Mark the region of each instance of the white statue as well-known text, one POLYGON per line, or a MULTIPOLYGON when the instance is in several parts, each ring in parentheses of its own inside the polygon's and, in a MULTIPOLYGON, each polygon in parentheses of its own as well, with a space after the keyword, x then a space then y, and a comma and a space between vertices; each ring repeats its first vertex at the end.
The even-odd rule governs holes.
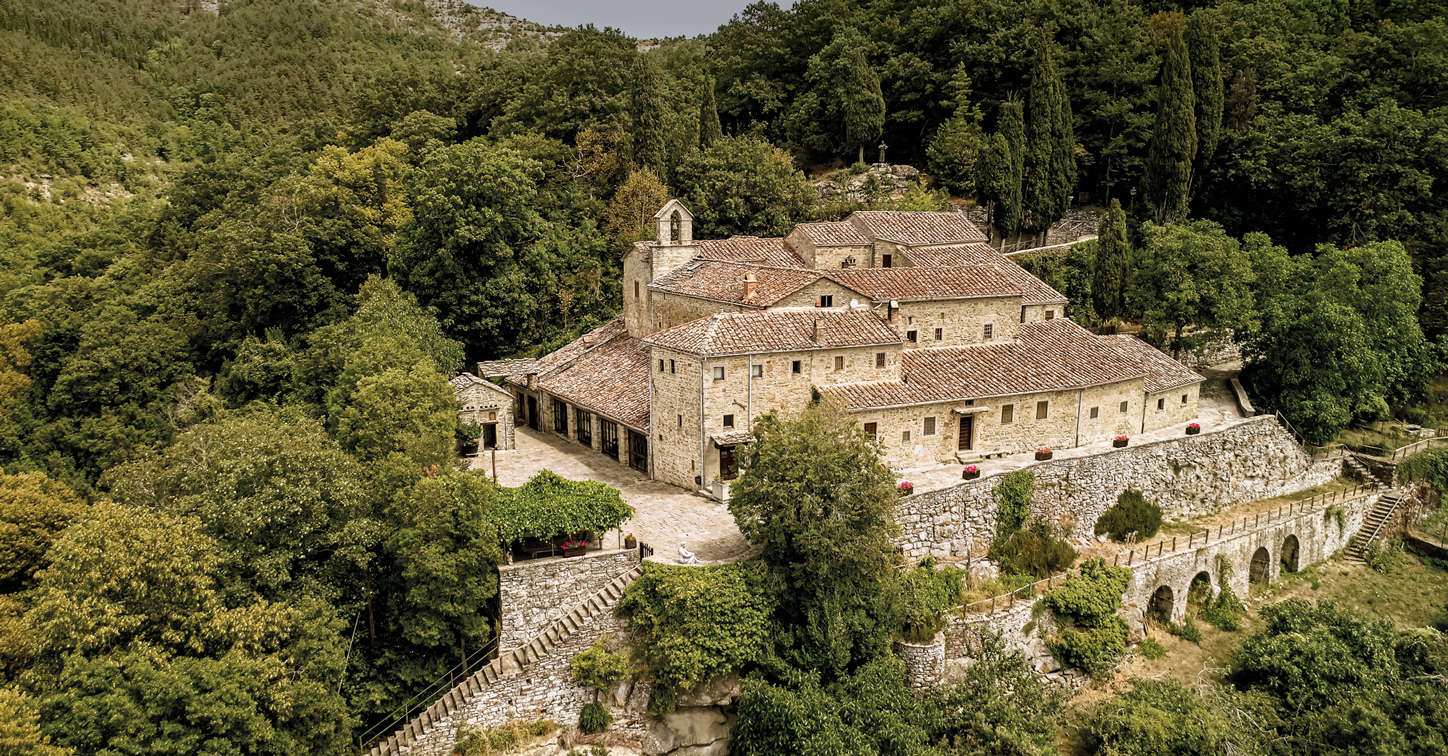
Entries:
POLYGON ((688 550, 685 543, 681 541, 679 548, 679 563, 685 565, 694 565, 698 564, 697 556, 692 552, 688 550))

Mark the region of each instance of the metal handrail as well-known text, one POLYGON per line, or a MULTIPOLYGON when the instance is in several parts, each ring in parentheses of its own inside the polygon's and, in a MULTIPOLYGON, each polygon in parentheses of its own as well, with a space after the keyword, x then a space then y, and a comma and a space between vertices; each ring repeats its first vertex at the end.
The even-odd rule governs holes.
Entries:
POLYGON ((379 720, 360 735, 358 741, 363 751, 368 750, 392 733, 404 727, 415 717, 430 706, 447 692, 469 676, 498 650, 498 637, 496 633, 491 640, 469 655, 443 675, 388 714, 386 719, 379 720))
POLYGON ((1391 506, 1382 518, 1373 529, 1371 533, 1362 541, 1361 548, 1366 549, 1376 538, 1378 534, 1386 523, 1390 520, 1402 502, 1401 498, 1393 501, 1391 506))

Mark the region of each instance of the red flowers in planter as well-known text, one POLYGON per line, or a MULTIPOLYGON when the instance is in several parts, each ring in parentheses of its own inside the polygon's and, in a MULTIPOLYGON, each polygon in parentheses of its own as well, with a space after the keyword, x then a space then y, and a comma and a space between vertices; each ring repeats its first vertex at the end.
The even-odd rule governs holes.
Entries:
POLYGON ((898 484, 898 491, 900 495, 910 495, 913 491, 913 484, 909 481, 903 481, 898 484))
POLYGON ((1113 440, 1113 447, 1119 448, 1127 446, 1129 442, 1129 437, 1125 435, 1118 435, 1113 440))
POLYGON ((968 480, 978 478, 980 474, 979 469, 976 465, 969 465, 964 467, 962 477, 968 480))
POLYGON ((1035 460, 1046 460, 1052 458, 1052 449, 1048 447, 1046 448, 1040 448, 1035 451, 1035 460))
POLYGON ((1194 435, 1199 434, 1201 429, 1199 424, 1195 422, 1191 422, 1186 427, 1186 435, 1194 435))

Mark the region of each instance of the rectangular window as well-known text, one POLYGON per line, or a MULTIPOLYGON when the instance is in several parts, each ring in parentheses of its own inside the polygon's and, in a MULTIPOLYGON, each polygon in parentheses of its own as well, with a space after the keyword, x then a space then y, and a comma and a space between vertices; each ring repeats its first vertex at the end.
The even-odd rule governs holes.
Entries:
POLYGON ((568 431, 568 406, 561 400, 555 398, 552 399, 553 421, 555 432, 560 434, 567 435, 568 431))
POLYGON ((902 431, 901 438, 902 442, 909 442, 911 439, 911 434, 909 429, 902 431))
POLYGON ((1181 400, 1183 404, 1187 404, 1188 402, 1188 395, 1184 394, 1182 396, 1182 400, 1181 400))
POLYGON ((932 436, 936 434, 936 417, 932 416, 924 418, 922 432, 924 436, 932 436))
POLYGON ((842 371, 844 368, 844 356, 836 356, 834 359, 834 370, 838 371, 842 371))
POLYGON ((993 324, 988 323, 983 325, 983 340, 991 340, 993 337, 993 324))
POLYGON ((675 360, 671 359, 669 361, 669 373, 675 373, 676 369, 676 365, 675 360))
POLYGON ((1055 310, 1045 310, 1045 320, 1049 321, 1055 318, 1055 310))
POLYGON ((764 374, 764 364, 756 364, 751 366, 751 374, 754 379, 763 378, 764 374))
POLYGON ((1129 403, 1126 401, 1122 401, 1120 404, 1120 412, 1124 414, 1128 412, 1129 403))
POLYGON ((738 473, 733 446, 719 447, 719 456, 720 478, 723 480, 732 480, 736 478, 738 473))
POLYGON ((943 338, 943 329, 938 327, 934 329, 934 339, 937 341, 941 341, 943 338))
POLYGON ((887 268, 891 268, 892 266, 893 259, 892 255, 887 253, 882 255, 882 267, 887 268))
POLYGON ((1037 402, 1036 409, 1036 419, 1046 419, 1048 416, 1048 400, 1042 400, 1037 402))
POLYGON ((634 280, 634 296, 636 299, 640 298, 640 282, 634 280))
POLYGON ((725 376, 725 368, 721 366, 717 366, 713 368, 713 379, 716 381, 724 380, 725 376))
POLYGON ((875 422, 868 422, 863 425, 864 432, 872 438, 876 438, 878 434, 878 424, 875 422))
POLYGON ((600 418, 600 427, 601 451, 612 458, 617 459, 619 455, 618 427, 615 422, 600 418))
POLYGON ((918 342, 918 332, 915 330, 908 330, 907 333, 907 340, 912 343, 918 342))
POLYGON ((1158 410, 1164 410, 1164 399, 1159 397, 1157 406, 1158 410))
POLYGON ((1001 416, 1001 425, 1010 424, 1013 422, 1013 413, 1014 407, 1010 404, 1002 405, 1001 416))
POLYGON ((1089 417, 1092 419, 1097 419, 1099 415, 1099 407, 1092 407, 1090 410, 1089 417))
POLYGON ((821 295, 819 298, 818 307, 833 307, 833 299, 832 295, 821 295))
POLYGON ((677 424, 680 429, 682 428, 682 414, 678 414, 680 415, 677 415, 677 424))
POLYGON ((886 353, 882 352, 877 352, 875 356, 875 364, 876 368, 884 368, 886 364, 886 353))
POLYGON ((791 364, 791 372, 796 375, 802 373, 802 362, 799 360, 793 360, 791 364))
POLYGON ((1020 313, 1020 323, 1026 323, 1026 317, 1027 311, 1026 307, 1022 307, 1020 313))
POLYGON ((732 429, 734 426, 734 414, 725 414, 722 419, 723 427, 732 429))
POLYGON ((661 359, 659 359, 659 371, 660 373, 664 372, 664 361, 661 357, 661 359))
POLYGON ((591 414, 580 408, 574 407, 574 421, 576 432, 576 437, 580 444, 587 446, 592 446, 592 431, 591 414))

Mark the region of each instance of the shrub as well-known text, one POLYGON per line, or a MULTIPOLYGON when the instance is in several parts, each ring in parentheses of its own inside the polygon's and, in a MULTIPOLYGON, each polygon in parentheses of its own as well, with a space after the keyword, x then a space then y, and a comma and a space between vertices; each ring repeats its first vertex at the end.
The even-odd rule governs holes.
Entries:
POLYGON ((1246 615, 1246 608, 1231 587, 1232 566, 1224 556, 1219 555, 1217 561, 1219 590, 1216 597, 1202 614, 1203 620, 1223 631, 1235 632, 1241 628, 1241 619, 1246 615))
POLYGON ((1116 503, 1099 518, 1095 525, 1094 531, 1097 535, 1106 534, 1113 540, 1118 541, 1132 540, 1141 541, 1152 537, 1159 531, 1162 520, 1162 512, 1159 506, 1146 500, 1139 491, 1128 489, 1119 495, 1116 503))
POLYGON ((1107 672, 1124 657, 1127 648, 1128 628, 1124 620, 1114 614, 1093 620, 1083 628, 1064 632, 1047 642, 1053 654, 1063 665, 1075 667, 1092 676, 1099 676, 1107 672))
POLYGON ((958 604, 963 590, 963 579, 960 571, 952 568, 938 569, 928 562, 902 576, 899 585, 901 604, 901 635, 907 642, 926 643, 931 641, 944 625, 943 613, 949 608, 958 604))
POLYGON ((1166 654, 1166 650, 1158 641, 1149 637, 1142 640, 1138 645, 1138 650, 1143 657, 1149 660, 1154 660, 1162 657, 1166 654))
POLYGON ((1084 621, 1088 621, 1110 615, 1120 607, 1123 595, 1129 584, 1131 573, 1131 568, 1107 565, 1102 559, 1096 558, 1082 563, 1079 573, 1045 594, 1044 601, 1057 615, 1084 621))
POLYGON ((629 676, 630 666, 628 657, 623 653, 611 650, 606 646, 604 638, 599 638, 587 649, 574 656, 571 665, 572 673, 576 681, 584 687, 597 691, 605 691, 613 685, 629 676))
POLYGON ((1044 523, 1037 522, 1017 531, 993 545, 989 555, 999 566, 1002 572, 1031 574, 1039 579, 1062 571, 1075 560, 1077 553, 1069 543, 1055 537, 1050 528, 1044 523))
POLYGON ((1221 754, 1235 751, 1229 747, 1234 725, 1207 706, 1201 697, 1173 682, 1148 680, 1135 680, 1131 691, 1105 703, 1095 712, 1085 729, 1085 739, 1088 752, 1118 754, 1221 754))
POLYGON ((1366 548, 1364 554, 1364 560, 1369 567, 1375 571, 1386 574, 1393 572, 1398 566, 1404 553, 1404 548, 1401 542, 1396 541, 1391 543, 1383 544, 1376 542, 1370 543, 1366 548))
POLYGON ((618 490, 597 481, 569 481, 548 470, 543 470, 522 486, 508 490, 498 514, 501 540, 506 543, 520 540, 526 537, 548 538, 584 532, 602 533, 615 528, 634 515, 632 508, 623 501, 618 490))
POLYGON ((540 720, 529 722, 516 720, 497 728, 483 729, 473 725, 464 725, 459 728, 453 750, 454 756, 491 756, 509 751, 518 745, 533 739, 556 731, 560 726, 555 722, 548 720, 540 720))
POLYGON ((1396 466, 1396 475, 1399 480, 1410 482, 1423 482, 1428 484, 1441 496, 1448 494, 1448 449, 1439 448, 1422 451, 1409 456, 1396 466))
POLYGON ((670 566, 648 561, 641 576, 628 587, 617 609, 643 637, 644 658, 653 676, 655 694, 668 698, 674 688, 686 689, 736 670, 753 661, 769 646, 775 630, 773 620, 776 604, 774 593, 767 589, 763 564, 751 562, 703 567, 670 566))
POLYGON ((995 542, 1002 542, 1021 529, 1027 518, 1035 486, 1034 472, 1027 470, 1020 470, 1003 475, 993 491, 998 507, 995 542))
POLYGON ((601 703, 591 702, 581 707, 578 724, 579 730, 586 734, 592 734, 604 731, 607 727, 611 719, 609 713, 601 703))
POLYGON ((1172 625, 1168 628, 1168 632, 1189 642, 1199 644, 1202 638, 1200 630, 1191 616, 1187 616, 1181 625, 1172 625))

